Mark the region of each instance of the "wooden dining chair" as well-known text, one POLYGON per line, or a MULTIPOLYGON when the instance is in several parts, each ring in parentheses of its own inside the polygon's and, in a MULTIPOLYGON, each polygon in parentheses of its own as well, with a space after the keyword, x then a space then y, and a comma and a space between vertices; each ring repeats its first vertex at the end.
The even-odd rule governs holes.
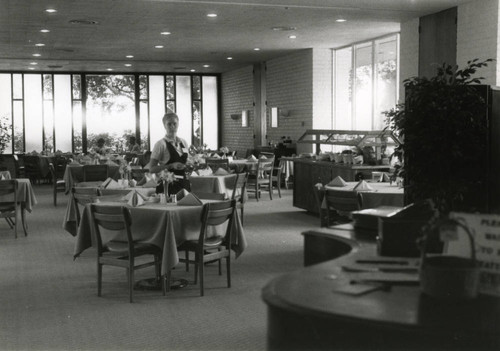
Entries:
POLYGON ((40 166, 40 157, 35 155, 25 155, 23 158, 24 162, 25 172, 25 176, 30 179, 31 183, 34 184, 39 184, 42 178, 40 166))
POLYGON ((94 203, 98 196, 99 192, 97 187, 87 187, 89 188, 81 187, 73 187, 71 190, 71 201, 73 201, 74 206, 75 210, 76 220, 76 224, 77 228, 79 227, 81 218, 80 210, 80 206, 83 207, 88 204, 94 203))
POLYGON ((51 174, 53 190, 53 200, 54 206, 57 206, 57 193, 60 192, 65 192, 66 187, 66 183, 64 180, 57 177, 56 171, 54 166, 53 163, 49 163, 49 169, 51 174))
POLYGON ((325 193, 326 214, 328 225, 335 222, 338 223, 344 223, 352 220, 351 212, 361 210, 363 201, 361 192, 352 191, 332 190, 327 189, 325 193))
POLYGON ((0 218, 5 218, 6 221, 11 229, 14 229, 15 238, 19 237, 18 236, 17 231, 18 228, 19 218, 21 218, 23 229, 26 237, 27 235, 27 230, 25 222, 25 214, 17 195, 18 193, 18 180, 0 180, 0 196, 7 198, 4 201, 0 202, 0 218))
POLYGON ((130 210, 125 206, 109 206, 94 204, 90 206, 91 219, 97 243, 97 295, 101 297, 102 287, 102 269, 104 265, 126 268, 129 286, 129 299, 131 304, 133 300, 134 272, 139 269, 155 266, 157 280, 162 282, 162 289, 165 293, 165 280, 161 278, 161 266, 162 252, 160 248, 154 245, 135 241, 133 235, 131 228, 132 222, 130 210), (104 243, 101 234, 101 228, 111 231, 120 232, 125 232, 126 236, 124 241, 111 240, 104 243), (135 261, 137 256, 152 255, 154 259, 138 264, 135 261))
POLYGON ((213 172, 217 171, 220 168, 224 169, 229 172, 230 171, 229 167, 229 163, 228 159, 214 158, 207 158, 206 161, 206 165, 211 168, 213 172))
POLYGON ((258 161, 257 168, 251 171, 250 171, 247 182, 247 191, 255 193, 256 200, 259 201, 261 189, 268 189, 270 198, 272 201, 273 188, 271 178, 274 165, 274 157, 270 157, 272 158, 260 159, 258 161))
POLYGON ((232 189, 232 194, 230 198, 236 200, 236 209, 240 209, 241 215, 241 220, 242 226, 244 223, 244 207, 246 200, 246 188, 248 176, 248 173, 238 173, 235 179, 233 186, 227 189, 232 189))
POLYGON ((107 179, 108 177, 108 165, 104 164, 102 165, 84 165, 83 168, 83 182, 98 181, 103 181, 107 179))
POLYGON ((287 161, 280 159, 278 166, 274 166, 273 169, 271 177, 272 185, 273 187, 276 186, 278 193, 280 199, 281 197, 281 192, 282 176, 284 172, 285 162, 287 161))
POLYGON ((231 257, 232 231, 236 200, 232 199, 228 201, 207 203, 203 207, 201 218, 201 228, 198 240, 186 241, 179 246, 178 250, 186 253, 185 257, 182 261, 195 264, 195 285, 199 274, 200 284, 200 295, 204 297, 204 265, 208 262, 219 261, 219 275, 222 275, 220 261, 225 258, 227 271, 227 282, 228 288, 231 287, 231 257), (211 236, 208 228, 222 225, 227 222, 226 232, 222 235, 211 236), (195 252, 194 259, 190 261, 189 252, 195 252))

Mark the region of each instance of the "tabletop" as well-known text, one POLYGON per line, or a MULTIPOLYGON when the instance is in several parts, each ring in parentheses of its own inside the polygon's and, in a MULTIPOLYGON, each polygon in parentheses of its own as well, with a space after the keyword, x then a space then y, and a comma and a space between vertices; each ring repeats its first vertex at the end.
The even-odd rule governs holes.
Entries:
MULTIPOLYGON (((71 163, 66 166, 66 169, 63 178, 65 182, 65 193, 68 194, 73 186, 78 183, 83 181, 83 165, 79 164, 71 164, 71 163)), ((108 176, 116 180, 120 177, 119 170, 119 165, 111 165, 110 163, 108 170, 108 176)))
MULTIPOLYGON (((395 184, 391 184, 387 182, 368 182, 368 185, 374 190, 370 191, 362 191, 363 201, 362 209, 374 208, 382 206, 389 206, 404 207, 404 189, 395 184)), ((325 189, 329 190, 346 191, 353 191, 353 189, 359 182, 346 182, 348 186, 342 187, 325 186, 325 189)))
MULTIPOLYGON (((21 204, 28 212, 32 213, 33 206, 37 204, 37 200, 32 186, 30 180, 25 178, 17 178, 18 184, 18 188, 17 197, 21 204)), ((0 196, 0 201, 13 201, 6 196, 0 196)))
MULTIPOLYGON (((175 267, 179 262, 177 247, 186 240, 197 240, 201 229, 201 220, 202 206, 181 206, 177 204, 171 204, 148 203, 142 206, 130 208, 132 217, 132 231, 134 238, 139 242, 153 244, 163 250, 161 269, 163 274, 175 267)), ((82 214, 81 223, 76 235, 77 239, 74 252, 75 258, 79 256, 83 251, 92 246, 95 241, 90 221, 90 206, 87 205, 82 214)), ((237 258, 244 251, 247 245, 240 219, 237 211, 235 211, 235 219, 233 223, 233 243, 232 248, 237 258)), ((104 233, 105 240, 112 238, 116 240, 125 239, 124 234, 112 235, 104 233)), ((101 204, 115 205, 119 202, 101 200, 101 204)), ((225 228, 217 228, 217 233, 223 233, 225 228)), ((204 204, 211 200, 203 200, 204 204)))
POLYGON ((231 174, 227 175, 219 175, 197 176, 191 176, 189 180, 191 184, 191 191, 195 193, 201 192, 202 193, 213 193, 226 194, 227 198, 230 198, 232 195, 233 187, 236 176, 236 174, 231 174))

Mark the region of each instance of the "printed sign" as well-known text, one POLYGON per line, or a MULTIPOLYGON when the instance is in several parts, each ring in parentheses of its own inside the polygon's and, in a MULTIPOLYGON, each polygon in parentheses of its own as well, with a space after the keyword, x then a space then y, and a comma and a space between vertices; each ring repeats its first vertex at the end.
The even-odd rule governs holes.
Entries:
MULTIPOLYGON (((475 242, 476 259, 478 260, 480 268, 480 283, 479 288, 482 293, 500 296, 500 215, 488 214, 480 214, 460 213, 451 213, 450 217, 459 221, 469 228, 475 242)), ((446 242, 445 249, 446 254, 469 257, 471 253, 468 236, 462 228, 458 227, 456 235, 453 240, 446 242)))

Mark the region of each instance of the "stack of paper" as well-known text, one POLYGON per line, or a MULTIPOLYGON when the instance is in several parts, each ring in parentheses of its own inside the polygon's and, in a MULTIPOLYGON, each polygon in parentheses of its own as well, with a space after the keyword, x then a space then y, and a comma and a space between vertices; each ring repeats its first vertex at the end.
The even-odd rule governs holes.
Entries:
POLYGON ((187 193, 182 199, 177 201, 177 205, 182 206, 198 206, 203 205, 202 201, 195 195, 191 193, 187 193))
POLYGON ((228 175, 229 173, 228 171, 222 168, 218 168, 217 171, 216 171, 212 174, 217 175, 228 175))
POLYGON ((331 181, 327 184, 327 186, 338 187, 343 187, 347 186, 347 184, 343 178, 339 176, 337 176, 331 181))
POLYGON ((132 190, 121 199, 127 201, 127 204, 133 207, 135 207, 140 206, 144 204, 146 199, 143 195, 134 190, 132 190))
POLYGON ((359 181, 357 185, 352 189, 355 191, 372 191, 374 190, 366 181, 362 180, 360 181, 359 181))

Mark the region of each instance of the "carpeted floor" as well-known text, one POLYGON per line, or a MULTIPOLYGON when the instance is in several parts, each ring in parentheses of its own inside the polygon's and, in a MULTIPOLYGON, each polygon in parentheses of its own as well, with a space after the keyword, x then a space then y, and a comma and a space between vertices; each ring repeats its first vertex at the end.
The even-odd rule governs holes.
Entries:
MULTIPOLYGON (((266 194, 259 203, 252 198, 246 205, 245 232, 249 247, 232 265, 232 288, 227 289, 225 275, 217 276, 217 264, 207 265, 205 297, 199 297, 199 287, 194 285, 168 293, 166 297, 156 291, 136 291, 134 304, 128 303, 127 280, 123 269, 104 267, 103 297, 96 296, 96 268, 94 250, 88 250, 74 262, 72 257, 75 239, 61 228, 67 197, 59 192, 59 207, 53 207, 51 185, 39 185, 34 187, 38 202, 32 214, 28 214, 29 236, 16 239, 4 220, 0 225, 0 350, 264 350, 266 345, 266 307, 260 296, 262 288, 271 278, 302 267, 302 231, 318 226, 317 218, 293 207, 291 190, 284 191, 283 198, 270 201, 266 194)), ((173 272, 174 278, 185 278, 192 282, 192 272, 187 273, 180 264, 173 272)), ((152 277, 153 267, 136 272, 136 279, 152 277)))

